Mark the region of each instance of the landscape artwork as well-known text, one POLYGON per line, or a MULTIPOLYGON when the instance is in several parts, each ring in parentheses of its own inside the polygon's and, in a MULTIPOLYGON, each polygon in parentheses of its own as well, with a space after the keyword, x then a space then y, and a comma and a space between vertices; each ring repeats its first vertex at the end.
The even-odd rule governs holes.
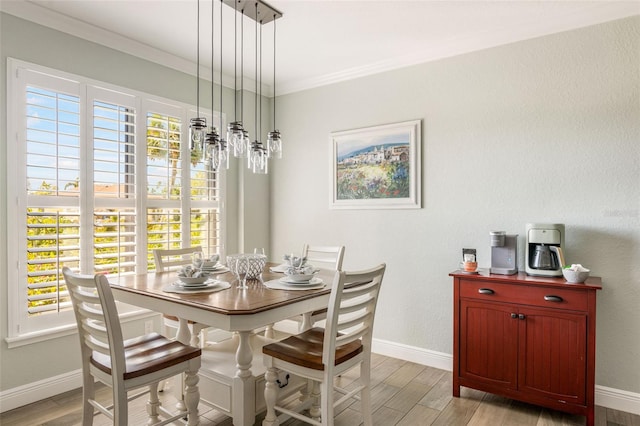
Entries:
POLYGON ((419 178, 420 174, 420 120, 412 121, 332 133, 332 208, 420 208, 419 178))

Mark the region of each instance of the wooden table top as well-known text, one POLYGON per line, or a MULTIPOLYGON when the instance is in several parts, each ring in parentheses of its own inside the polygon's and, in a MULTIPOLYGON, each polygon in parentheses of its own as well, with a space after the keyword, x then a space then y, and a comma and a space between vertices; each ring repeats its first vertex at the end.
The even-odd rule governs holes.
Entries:
MULTIPOLYGON (((135 275, 109 277, 113 289, 148 296, 159 299, 177 302, 181 304, 226 315, 250 315, 330 293, 335 271, 325 270, 320 270, 316 276, 322 279, 326 285, 324 288, 312 290, 276 290, 268 289, 259 280, 248 280, 247 284, 249 288, 244 290, 238 289, 235 277, 229 272, 213 276, 217 279, 231 283, 231 288, 210 293, 183 294, 163 292, 162 287, 177 281, 177 272, 164 272, 135 275)), ((263 273, 263 281, 268 281, 281 278, 283 274, 270 272, 269 268, 278 264, 268 263, 263 273)))

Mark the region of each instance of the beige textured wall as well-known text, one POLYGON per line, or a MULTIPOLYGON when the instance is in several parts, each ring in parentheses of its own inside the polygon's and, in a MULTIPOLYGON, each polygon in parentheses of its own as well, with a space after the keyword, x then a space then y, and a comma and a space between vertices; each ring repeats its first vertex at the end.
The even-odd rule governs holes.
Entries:
POLYGON ((481 268, 490 266, 489 231, 500 230, 524 235, 526 222, 564 223, 566 227, 566 255, 568 262, 584 264, 603 279, 603 289, 598 295, 597 340, 597 384, 640 393, 640 163, 640 18, 636 17, 499 47, 285 96, 278 99, 279 127, 287 142, 281 166, 275 169, 272 184, 272 253, 296 251, 304 242, 346 245, 344 268, 353 269, 388 262, 375 328, 375 338, 448 354, 452 353, 452 286, 448 273, 456 268, 462 247, 477 247, 481 268), (330 132, 409 120, 422 119, 423 208, 419 210, 329 210, 330 132))

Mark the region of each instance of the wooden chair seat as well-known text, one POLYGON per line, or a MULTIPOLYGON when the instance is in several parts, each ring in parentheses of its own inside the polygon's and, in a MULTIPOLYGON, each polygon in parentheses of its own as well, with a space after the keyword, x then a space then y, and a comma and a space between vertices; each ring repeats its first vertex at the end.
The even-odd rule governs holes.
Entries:
MULTIPOLYGON (((323 353, 324 329, 316 327, 297 335, 292 336, 280 341, 267 345, 263 346, 263 353, 290 363, 317 370, 324 370, 324 366, 322 357, 323 353)), ((339 365, 361 353, 363 350, 362 342, 357 340, 336 348, 335 361, 335 365, 339 365)))
MULTIPOLYGON (((147 375, 167 368, 197 357, 201 356, 201 349, 190 346, 184 345, 176 341, 172 341, 157 333, 151 333, 146 335, 126 340, 123 342, 124 348, 124 354, 126 369, 123 375, 125 380, 147 375)), ((105 373, 111 375, 111 357, 100 353, 94 352, 90 360, 91 364, 105 373)))

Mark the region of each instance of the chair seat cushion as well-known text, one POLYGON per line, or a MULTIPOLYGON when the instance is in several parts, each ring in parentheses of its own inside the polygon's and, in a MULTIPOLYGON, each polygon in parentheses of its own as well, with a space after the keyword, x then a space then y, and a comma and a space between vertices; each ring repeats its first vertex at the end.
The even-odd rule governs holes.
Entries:
MULTIPOLYGON (((292 336, 277 342, 263 346, 263 353, 270 356, 287 362, 316 370, 325 370, 322 361, 324 329, 316 327, 297 335, 292 336)), ((363 351, 362 343, 358 340, 336 348, 335 365, 338 365, 354 357, 363 351)))
MULTIPOLYGON (((130 339, 124 341, 124 347, 126 367, 126 371, 124 375, 125 380, 149 374, 200 356, 201 354, 201 349, 170 340, 157 333, 151 333, 143 336, 130 339)), ((91 358, 91 364, 108 374, 111 374, 111 366, 110 357, 94 351, 91 358)))

